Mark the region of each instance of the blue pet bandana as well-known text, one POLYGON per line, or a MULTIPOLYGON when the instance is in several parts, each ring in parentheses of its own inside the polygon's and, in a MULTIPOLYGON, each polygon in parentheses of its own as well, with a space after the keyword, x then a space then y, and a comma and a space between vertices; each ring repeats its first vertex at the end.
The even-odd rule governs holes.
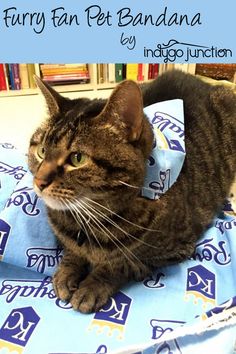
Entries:
POLYGON ((151 199, 157 199, 168 190, 177 179, 184 163, 185 153, 184 130, 184 118, 183 101, 179 99, 172 100, 158 103, 149 106, 144 109, 144 112, 147 116, 153 128, 154 137, 153 150, 147 162, 147 167, 145 180, 141 195, 151 199))

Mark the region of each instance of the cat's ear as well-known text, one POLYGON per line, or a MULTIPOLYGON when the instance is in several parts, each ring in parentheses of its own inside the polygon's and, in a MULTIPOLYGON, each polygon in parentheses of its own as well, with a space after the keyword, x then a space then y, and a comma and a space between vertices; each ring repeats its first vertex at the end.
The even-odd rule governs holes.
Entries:
POLYGON ((34 78, 37 85, 44 97, 46 101, 47 107, 49 111, 50 116, 53 116, 60 112, 60 106, 64 98, 56 91, 49 85, 44 81, 39 78, 39 77, 35 75, 34 78))
POLYGON ((113 92, 104 109, 103 113, 105 116, 106 122, 117 128, 125 129, 126 137, 128 141, 137 141, 140 136, 142 131, 143 113, 143 103, 141 91, 139 86, 133 81, 127 80, 119 84, 113 92))

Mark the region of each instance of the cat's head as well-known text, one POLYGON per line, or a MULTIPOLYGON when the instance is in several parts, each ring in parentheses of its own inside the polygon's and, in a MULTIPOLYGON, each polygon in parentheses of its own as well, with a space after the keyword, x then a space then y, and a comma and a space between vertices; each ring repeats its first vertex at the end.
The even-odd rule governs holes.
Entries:
POLYGON ((37 84, 45 98, 49 115, 48 119, 36 131, 31 138, 29 150, 29 166, 34 178, 34 187, 37 194, 43 198, 47 206, 53 209, 67 209, 68 204, 86 202, 87 198, 110 205, 118 209, 123 204, 129 201, 139 193, 139 189, 130 187, 141 187, 144 179, 146 162, 152 147, 153 136, 151 127, 143 114, 142 94, 138 85, 132 81, 124 81, 116 87, 108 101, 102 100, 77 99, 71 100, 60 95, 46 83, 37 78, 37 84))

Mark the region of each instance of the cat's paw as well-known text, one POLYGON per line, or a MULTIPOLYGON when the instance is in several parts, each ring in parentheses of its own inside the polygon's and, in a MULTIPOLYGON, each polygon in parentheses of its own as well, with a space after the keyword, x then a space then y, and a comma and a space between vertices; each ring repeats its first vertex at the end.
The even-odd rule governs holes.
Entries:
POLYGON ((69 268, 59 267, 59 268, 56 272, 53 277, 53 286, 56 296, 59 298, 63 301, 69 301, 73 295, 74 292, 78 289, 80 278, 78 275, 78 273, 69 268))
POLYGON ((72 304, 73 309, 79 311, 83 313, 89 313, 98 311, 103 306, 107 303, 109 299, 112 294, 111 287, 95 281, 91 281, 86 279, 80 283, 79 287, 73 294, 70 300, 71 306, 72 304))

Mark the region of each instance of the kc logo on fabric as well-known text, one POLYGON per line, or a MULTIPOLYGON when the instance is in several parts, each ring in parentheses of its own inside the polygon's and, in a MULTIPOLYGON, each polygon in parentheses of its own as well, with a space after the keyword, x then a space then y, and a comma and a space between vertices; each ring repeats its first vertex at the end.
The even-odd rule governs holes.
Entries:
POLYGON ((132 299, 123 293, 119 291, 115 296, 111 297, 107 305, 104 306, 100 311, 96 313, 88 329, 89 331, 94 327, 98 327, 97 333, 101 333, 104 332, 105 328, 108 327, 107 335, 111 336, 116 329, 119 333, 117 337, 119 339, 123 339, 125 327, 129 313, 132 299))
POLYGON ((194 303, 196 304, 198 303, 198 299, 202 299, 204 308, 206 307, 206 303, 209 303, 215 305, 216 299, 216 281, 215 274, 203 266, 200 265, 188 268, 187 277, 186 292, 185 299, 188 300, 190 294, 194 295, 194 303))
POLYGON ((26 307, 24 308, 20 308, 12 310, 0 330, 0 348, 2 349, 4 348, 9 350, 10 352, 14 350, 15 353, 19 354, 23 353, 25 347, 39 322, 40 318, 37 314, 32 307, 26 307))
POLYGON ((1 219, 0 220, 0 261, 2 260, 6 247, 7 243, 10 233, 11 227, 8 223, 1 219))

